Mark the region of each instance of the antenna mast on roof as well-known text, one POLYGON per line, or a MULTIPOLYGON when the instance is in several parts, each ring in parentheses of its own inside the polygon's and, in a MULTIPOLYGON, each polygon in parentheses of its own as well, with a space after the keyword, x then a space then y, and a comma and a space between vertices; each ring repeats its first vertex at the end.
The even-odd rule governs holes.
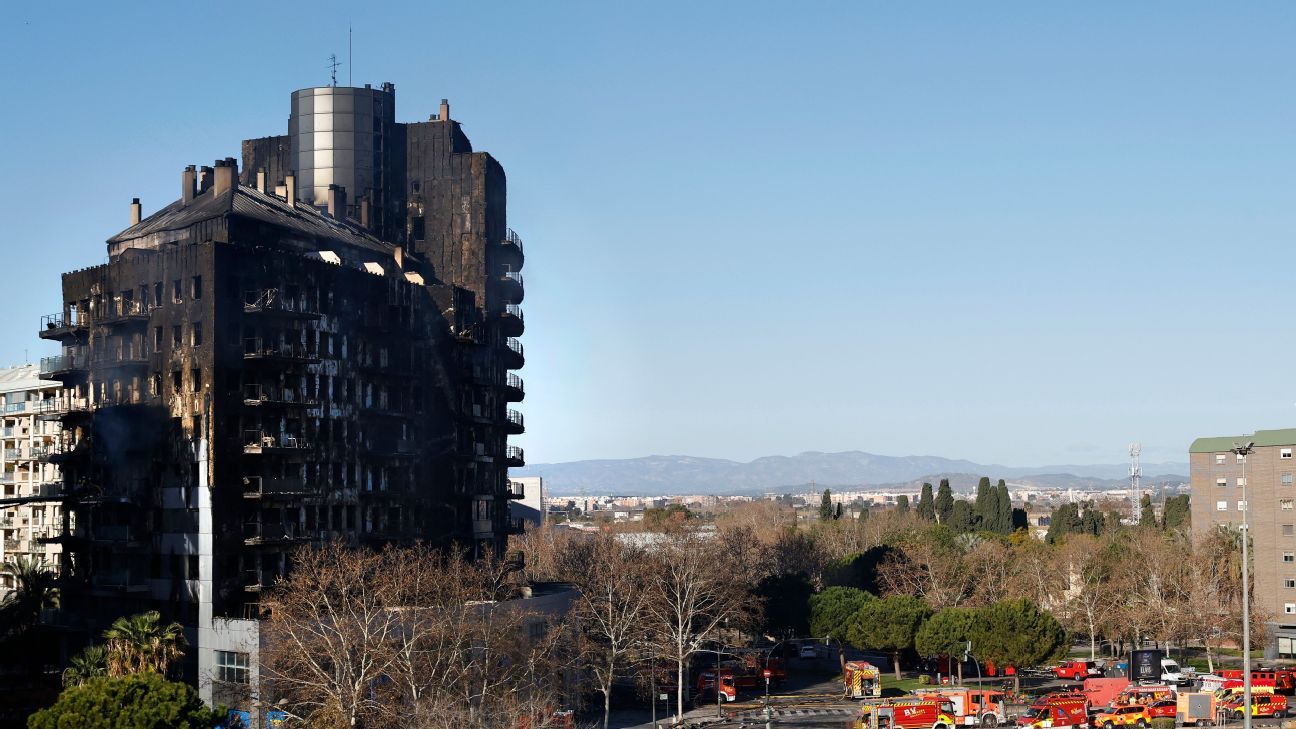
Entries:
POLYGON ((353 86, 353 63, 352 40, 352 29, 349 24, 348 31, 348 86, 353 86))
POLYGON ((328 67, 331 69, 331 87, 337 87, 336 69, 341 64, 337 61, 336 54, 330 54, 330 63, 328 67))
POLYGON ((1131 463, 1129 471, 1130 477, 1130 496, 1132 503, 1132 523, 1136 525, 1140 523, 1141 515, 1141 467, 1140 462, 1141 444, 1136 442, 1129 445, 1129 452, 1131 463))

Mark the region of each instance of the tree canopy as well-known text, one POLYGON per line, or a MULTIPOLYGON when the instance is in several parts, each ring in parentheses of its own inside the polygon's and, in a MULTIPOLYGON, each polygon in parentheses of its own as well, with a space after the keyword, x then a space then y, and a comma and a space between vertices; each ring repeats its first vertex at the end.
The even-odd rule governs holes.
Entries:
POLYGON ((817 639, 831 636, 841 639, 846 639, 849 625, 853 615, 868 602, 874 599, 870 593, 853 587, 833 586, 809 597, 809 623, 810 635, 817 639))
POLYGON ((974 638, 980 610, 970 608, 947 608, 938 612, 925 622, 916 634, 915 641, 915 648, 920 655, 935 655, 960 656, 965 650, 968 641, 974 638))
POLYGON ((90 678, 85 683, 65 689, 52 707, 37 712, 28 718, 28 729, 201 729, 208 729, 223 720, 223 710, 206 708, 194 688, 185 684, 168 681, 156 673, 145 672, 131 676, 90 678))
POLYGON ((893 595, 885 598, 866 602, 850 619, 847 634, 848 641, 857 648, 885 650, 892 653, 895 676, 900 677, 900 654, 913 648, 916 635, 922 624, 931 614, 931 609, 923 599, 907 595, 893 595))
POLYGON ((921 492, 916 508, 918 516, 927 520, 934 520, 935 516, 935 506, 932 483, 923 482, 921 492))
POLYGON ((938 491, 934 501, 934 509, 937 520, 942 523, 947 523, 950 519, 954 503, 951 487, 948 479, 940 479, 938 491))
POLYGON ((1030 599, 1021 598, 999 601, 979 611, 973 638, 973 655, 984 661, 991 661, 1000 665, 1031 666, 1043 664, 1062 655, 1069 645, 1065 630, 1051 614, 1041 609, 1030 599))

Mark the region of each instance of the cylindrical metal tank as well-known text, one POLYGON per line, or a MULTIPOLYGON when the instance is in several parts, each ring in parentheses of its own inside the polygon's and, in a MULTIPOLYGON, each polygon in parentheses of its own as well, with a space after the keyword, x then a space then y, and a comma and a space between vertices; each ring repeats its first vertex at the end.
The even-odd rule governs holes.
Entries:
MULTIPOLYGON (((381 88, 321 87, 302 89, 292 93, 289 123, 290 165, 295 168, 298 201, 320 207, 327 206, 329 185, 336 184, 346 189, 349 207, 355 208, 368 191, 379 189, 384 178, 384 158, 394 124, 395 114, 394 86, 384 83, 381 88)), ((356 217, 355 210, 348 210, 352 217, 356 217)))

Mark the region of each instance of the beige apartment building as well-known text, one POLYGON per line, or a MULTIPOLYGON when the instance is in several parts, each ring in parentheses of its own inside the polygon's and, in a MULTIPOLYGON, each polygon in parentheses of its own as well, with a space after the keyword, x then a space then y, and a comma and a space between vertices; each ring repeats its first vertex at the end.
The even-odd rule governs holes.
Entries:
MULTIPOLYGON (((1200 534, 1220 525, 1240 526, 1245 510, 1251 535, 1254 607, 1269 616, 1269 628, 1264 638, 1266 658, 1296 658, 1296 471, 1296 429, 1259 430, 1251 435, 1198 438, 1190 447, 1192 529, 1200 534), (1254 442, 1254 450, 1246 459, 1244 477, 1243 458, 1230 451, 1234 446, 1254 442)), ((1254 646, 1259 644, 1258 636, 1253 636, 1254 646)))
MULTIPOLYGON (((21 556, 37 557, 57 572, 61 545, 42 541, 62 535, 63 506, 56 500, 61 488, 58 467, 48 461, 61 427, 55 406, 61 394, 60 383, 39 379, 37 365, 26 365, 0 369, 0 534, 0 562, 10 562, 21 556)), ((0 600, 12 586, 8 576, 0 574, 0 600)))

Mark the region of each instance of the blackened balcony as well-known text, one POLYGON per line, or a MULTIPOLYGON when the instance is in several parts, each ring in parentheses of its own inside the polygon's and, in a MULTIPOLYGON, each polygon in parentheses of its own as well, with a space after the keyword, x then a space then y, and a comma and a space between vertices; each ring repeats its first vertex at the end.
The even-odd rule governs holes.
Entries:
POLYGON ((70 433, 65 432, 41 451, 38 460, 57 465, 83 462, 89 459, 92 451, 92 443, 88 437, 77 440, 73 439, 70 433))
POLYGON ((287 434, 268 433, 261 431, 250 430, 243 433, 243 450, 245 454, 285 454, 302 453, 310 448, 309 444, 299 436, 287 434))
POLYGON ((106 368, 148 368, 151 363, 149 354, 140 349, 125 348, 115 352, 99 352, 92 360, 93 364, 106 368))
POLYGON ((415 441, 408 439, 384 439, 382 440, 372 440, 365 443, 363 449, 366 455, 381 458, 402 458, 417 455, 418 449, 415 441))
POLYGON ((318 354, 315 350, 300 343, 277 343, 264 341, 260 338, 244 338, 243 359, 248 362, 312 364, 320 362, 318 354))
POLYGON ((308 494, 305 483, 299 478, 250 476, 243 479, 243 497, 249 499, 295 498, 308 494))
POLYGON ((506 447, 506 465, 509 467, 521 467, 525 465, 524 451, 521 447, 513 446, 506 447))
POLYGON ((515 269, 521 268, 524 261, 524 252, 522 239, 515 231, 509 229, 497 248, 501 259, 505 263, 515 269))
POLYGON ((42 400, 36 403, 37 417, 42 420, 60 420, 89 415, 90 411, 90 406, 88 398, 71 396, 65 393, 55 397, 42 400))
POLYGON ((504 299, 514 304, 519 304, 523 302, 525 292, 522 274, 518 271, 514 270, 506 270, 496 278, 497 284, 501 294, 504 299))
POLYGON ((521 535, 525 533, 526 529, 526 520, 522 518, 508 518, 506 525, 506 533, 512 535, 521 535))
POLYGON ((308 305, 304 299, 295 299, 284 296, 277 289, 245 290, 243 310, 246 315, 268 315, 278 317, 282 319, 317 320, 321 318, 321 314, 308 305))
POLYGON ((525 396, 524 383, 521 377, 513 373, 509 373, 504 384, 501 389, 504 400, 512 402, 519 402, 523 400, 525 396))
POLYGON ((133 574, 128 568, 97 569, 90 577, 91 586, 101 589, 122 590, 129 592, 144 592, 148 590, 148 585, 142 576, 133 574))
POLYGON ((148 322, 151 316, 152 309, 143 305, 143 303, 135 300, 117 300, 99 319, 99 323, 105 326, 121 326, 133 324, 140 324, 148 322))
POLYGON ((88 369, 88 359, 85 349, 79 348, 71 348, 63 354, 48 357, 44 357, 40 360, 39 379, 63 381, 87 375, 88 369))
POLYGON ((522 344, 517 338, 509 337, 504 342, 505 351, 502 355, 508 369, 519 369, 523 367, 525 363, 524 349, 522 344))
POLYGON ((250 407, 273 408, 306 409, 317 407, 320 403, 317 399, 308 397, 293 390, 267 387, 257 384, 245 384, 243 388, 243 405, 250 407))
POLYGON ((297 524, 291 523, 284 523, 278 524, 272 523, 264 524, 258 521, 244 523, 244 543, 250 545, 308 540, 312 537, 309 532, 297 524))
POLYGON ((78 338, 88 333, 89 323, 89 317, 74 310, 66 314, 60 313, 42 316, 39 334, 40 338, 59 341, 78 338))
POLYGON ((509 481, 508 483, 507 498, 511 500, 519 500, 525 498, 525 484, 519 481, 509 481))
POLYGON ((520 434, 525 432, 523 415, 519 412, 515 410, 510 409, 506 411, 506 423, 505 427, 506 431, 512 434, 520 434))
POLYGON ((514 337, 522 335, 525 329, 524 319, 522 307, 516 304, 507 304, 501 313, 499 318, 501 329, 505 335, 514 337))

